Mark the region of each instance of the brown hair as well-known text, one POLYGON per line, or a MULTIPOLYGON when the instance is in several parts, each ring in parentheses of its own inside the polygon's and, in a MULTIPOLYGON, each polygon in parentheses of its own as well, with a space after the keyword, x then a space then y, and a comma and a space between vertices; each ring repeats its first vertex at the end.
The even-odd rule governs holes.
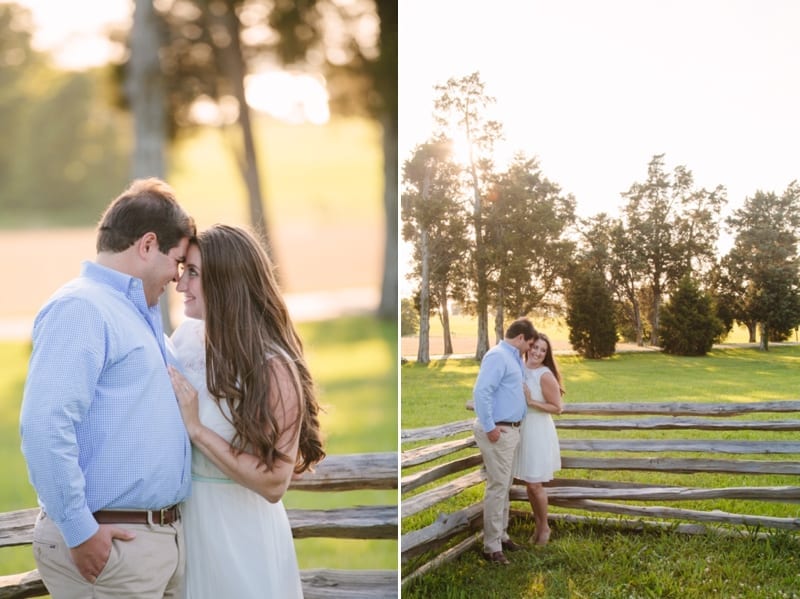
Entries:
MULTIPOLYGON (((566 393, 560 372, 557 366, 552 349, 552 344, 548 336, 544 333, 538 332, 536 336, 537 341, 540 339, 546 341, 547 347, 545 357, 542 363, 545 366, 552 372, 558 383, 560 392, 562 396, 566 393)), ((526 353, 526 360, 527 358, 527 351, 526 353)))
POLYGON ((523 334, 525 340, 529 340, 536 337, 537 332, 531 321, 527 318, 520 318, 515 320, 510 324, 505 333, 505 337, 508 339, 514 338, 521 334, 523 334))
MULTIPOLYGON (((324 457, 318 419, 319 408, 311 375, 304 359, 302 343, 294 327, 275 278, 271 261, 257 238, 245 228, 217 224, 200 233, 196 240, 202 258, 201 279, 205 301, 207 387, 215 400, 227 402, 236 433, 231 443, 237 452, 252 451, 269 470, 277 459, 288 460, 276 447, 283 430, 279 430, 274 408, 269 399, 279 386, 271 380, 277 361, 291 373, 299 403, 298 419, 289 426, 294 429, 299 426, 299 449, 295 469, 298 473, 309 469, 324 457)), ((280 405, 285 412, 287 397, 279 397, 280 405)))
POLYGON ((96 248, 98 252, 123 252, 149 231, 156 234, 159 250, 165 254, 178 245, 181 239, 194 236, 196 232, 194 221, 177 203, 174 192, 170 186, 158 178, 136 179, 109 205, 102 216, 98 226, 96 248))

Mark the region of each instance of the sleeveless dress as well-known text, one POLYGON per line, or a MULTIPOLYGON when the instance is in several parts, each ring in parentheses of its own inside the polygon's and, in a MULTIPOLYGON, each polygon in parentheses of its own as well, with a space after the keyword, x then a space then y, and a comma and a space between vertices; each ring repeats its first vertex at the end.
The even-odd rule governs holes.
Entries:
MULTIPOLYGON (((197 449, 192 448, 192 492, 182 507, 186 549, 186 599, 279 599, 302 598, 302 588, 290 524, 282 502, 271 503, 261 496, 231 480, 197 449)), ((176 356, 183 369, 183 373, 199 393, 199 413, 201 422, 230 441, 235 431, 207 390, 205 372, 204 322, 188 318, 174 333, 171 339, 176 356)))
MULTIPOLYGON (((516 456, 514 470, 515 477, 526 482, 547 482, 553 479, 555 472, 561 469, 560 447, 556 430, 551 414, 528 406, 526 415, 521 426, 521 439, 516 456)), ((542 375, 549 370, 545 365, 532 370, 525 367, 525 383, 529 389, 533 400, 544 403, 540 380, 542 375)))

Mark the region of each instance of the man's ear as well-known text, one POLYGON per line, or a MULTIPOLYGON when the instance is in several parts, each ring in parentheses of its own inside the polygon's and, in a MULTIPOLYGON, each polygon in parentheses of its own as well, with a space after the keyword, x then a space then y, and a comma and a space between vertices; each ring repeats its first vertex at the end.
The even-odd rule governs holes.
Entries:
POLYGON ((145 259, 155 251, 155 252, 159 251, 157 235, 152 232, 147 232, 136 241, 137 252, 141 258, 145 259))

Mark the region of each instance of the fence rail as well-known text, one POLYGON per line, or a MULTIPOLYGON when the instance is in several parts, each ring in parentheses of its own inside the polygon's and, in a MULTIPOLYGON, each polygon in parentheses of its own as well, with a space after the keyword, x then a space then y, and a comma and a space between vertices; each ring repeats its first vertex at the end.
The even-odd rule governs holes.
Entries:
MULTIPOLYGON (((800 430, 800 400, 745 403, 594 403, 568 404, 563 414, 553 420, 560 431, 600 431, 602 439, 577 439, 567 435, 559 441, 562 453, 562 471, 631 471, 678 474, 714 473, 800 476, 800 445, 795 434, 780 440, 780 436, 800 430), (625 438, 627 431, 659 431, 657 439, 625 438), (770 440, 735 439, 736 432, 744 434, 763 430, 770 440), (703 438, 661 438, 689 431, 704 431, 703 438), (726 438, 706 438, 719 432, 726 438), (702 457, 678 455, 702 453, 702 457)), ((658 519, 652 524, 668 524, 698 532, 703 526, 685 522, 708 523, 800 532, 800 518, 727 513, 716 509, 705 511, 658 505, 635 505, 627 502, 671 502, 728 499, 771 502, 800 503, 800 486, 732 486, 716 488, 574 478, 558 478, 547 484, 550 505, 619 519, 620 516, 658 519)), ((401 440, 408 448, 401 452, 401 513, 403 519, 428 510, 485 481, 480 470, 482 459, 471 434, 473 419, 401 432, 401 440), (421 487, 437 485, 420 492, 421 487), (429 468, 419 468, 434 461, 429 468)), ((480 502, 451 513, 440 513, 433 523, 401 535, 401 559, 403 563, 419 555, 440 551, 434 558, 404 578, 404 582, 457 555, 479 541, 483 507, 480 502), (452 547, 443 549, 453 538, 468 532, 477 533, 452 547)), ((510 492, 511 501, 527 501, 524 486, 515 483, 510 492)), ((578 519, 586 517, 567 513, 551 514, 552 519, 578 519)), ((528 513, 511 510, 517 516, 528 513)))
MULTIPOLYGON (((322 537, 356 539, 397 539, 397 506, 358 506, 326 510, 291 509, 287 510, 294 538, 322 537)), ((389 490, 397 488, 397 455, 393 453, 371 453, 367 454, 335 455, 326 457, 314 471, 293 482, 290 489, 307 491, 330 492, 356 490, 389 490)), ((396 598, 398 594, 398 574, 396 570, 348 570, 315 569, 300 571, 305 599, 324 599, 396 598)), ((0 514, 0 547, 31 545, 34 523, 40 509, 30 508, 0 514)), ((0 599, 19 599, 44 596, 48 593, 37 571, 0 576, 0 599)))

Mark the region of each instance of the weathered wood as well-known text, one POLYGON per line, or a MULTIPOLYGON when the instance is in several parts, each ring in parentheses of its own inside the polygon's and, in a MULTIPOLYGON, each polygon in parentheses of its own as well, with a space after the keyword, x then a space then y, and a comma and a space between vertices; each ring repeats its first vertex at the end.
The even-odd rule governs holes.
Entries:
POLYGON ((402 516, 405 517, 415 514, 428 508, 443 500, 456 495, 466 489, 480 483, 484 480, 481 472, 478 470, 448 482, 440 486, 430 490, 408 498, 402 502, 402 516))
POLYGON ((32 543, 32 533, 36 518, 39 512, 39 508, 31 508, 4 513, 0 513, 0 547, 22 545, 32 543))
POLYGON ((791 475, 800 475, 800 462, 792 461, 702 459, 693 458, 684 459, 660 457, 646 458, 592 458, 568 456, 562 456, 562 469, 654 471, 677 473, 690 473, 707 472, 772 475, 776 474, 791 475))
POLYGON ((471 432, 474 419, 466 420, 440 425, 401 431, 401 443, 424 441, 447 437, 466 432, 471 432))
POLYGON ((608 452, 619 451, 648 453, 655 452, 688 452, 711 453, 749 454, 800 454, 800 442, 737 441, 689 439, 630 439, 626 440, 610 439, 597 440, 561 439, 560 444, 561 451, 573 451, 608 452))
MULTIPOLYGON (((398 506, 368 506, 351 508, 324 510, 287 510, 294 536, 298 538, 319 537, 397 540, 398 506)), ((354 489, 397 489, 398 457, 394 452, 329 456, 318 465, 315 473, 307 473, 300 479, 292 482, 291 489, 319 491, 344 491, 354 489)), ((309 599, 320 598, 395 598, 399 595, 397 570, 307 570, 301 572, 305 597, 309 599)), ((38 507, 0 514, 0 547, 31 544, 38 507)), ((0 599, 20 599, 43 596, 48 594, 36 570, 29 572, 0 577, 0 599)))
POLYGON ((330 455, 317 465, 314 472, 305 473, 298 479, 292 481, 290 488, 294 490, 330 492, 331 491, 373 489, 396 489, 398 469, 397 454, 393 452, 337 455, 330 455))
POLYGON ((317 569, 300 571, 305 599, 392 599, 398 597, 398 574, 396 570, 338 570, 317 569))
MULTIPOLYGON (((633 530, 640 531, 649 528, 673 531, 681 534, 702 535, 711 534, 728 537, 745 537, 761 539, 766 539, 774 534, 769 532, 755 532, 748 530, 715 526, 709 527, 703 524, 643 520, 639 517, 635 520, 613 517, 599 518, 595 516, 590 516, 562 513, 550 513, 547 520, 561 522, 587 524, 599 524, 624 530, 633 530)), ((532 513, 511 509, 509 518, 518 519, 523 518, 532 520, 532 513)))
POLYGON ((404 476, 401 480, 401 493, 409 492, 428 483, 454 473, 466 470, 482 463, 482 457, 479 453, 433 467, 427 470, 404 476))
MULTIPOLYGON (((305 599, 351 599, 394 598, 398 597, 398 575, 396 570, 339 570, 318 569, 314 570, 304 570, 300 572, 305 599)), ((24 573, 0 577, 0 599, 19 599, 44 596, 48 593, 37 570, 24 573)))
POLYGON ((41 597, 47 595, 48 592, 37 570, 5 576, 0 576, 0 599, 24 599, 32 597, 41 597))
POLYGON ((689 416, 693 415, 716 416, 731 416, 756 413, 779 413, 800 412, 800 401, 794 400, 784 401, 740 403, 727 402, 707 403, 672 402, 662 403, 658 402, 604 403, 566 403, 563 414, 605 415, 669 414, 675 416, 689 416))
POLYGON ((706 418, 695 418, 674 417, 670 418, 626 419, 594 419, 560 418, 555 421, 557 428, 561 430, 590 430, 607 431, 630 430, 721 430, 796 431, 800 430, 800 420, 766 421, 746 421, 733 419, 725 420, 706 418))
POLYGON ((451 514, 440 514, 435 522, 423 528, 405 533, 401 538, 401 560, 404 562, 411 558, 426 552, 442 545, 455 535, 470 529, 476 528, 482 524, 483 503, 480 502, 451 514))
POLYGON ((660 506, 635 506, 596 501, 587 499, 574 499, 549 498, 549 502, 556 506, 589 511, 661 518, 723 523, 734 525, 742 525, 754 527, 763 527, 796 531, 800 530, 800 518, 783 518, 737 514, 715 510, 707 511, 691 510, 660 506))
MULTIPOLYGON (((396 506, 367 506, 363 507, 324 510, 311 510, 291 509, 287 511, 293 534, 296 538, 319 537, 362 539, 396 539, 398 519, 396 506)), ((2 514, 0 521, 0 546, 22 545, 32 543, 33 528, 38 508, 2 514)))
POLYGON ((324 537, 335 538, 366 539, 397 539, 398 511, 395 506, 361 506, 356 508, 350 508, 323 510, 291 509, 287 511, 294 538, 324 537))
POLYGON ((470 436, 465 438, 445 442, 430 446, 426 446, 407 450, 402 452, 401 457, 401 466, 403 468, 422 464, 476 445, 474 437, 470 436))
POLYGON ((410 581, 438 567, 443 564, 453 560, 461 555, 478 543, 482 542, 483 536, 482 532, 470 536, 456 545, 448 549, 410 574, 403 578, 402 583, 404 585, 410 581))
MULTIPOLYGON (((715 499, 719 498, 736 499, 767 500, 793 502, 800 501, 800 487, 738 487, 704 488, 641 486, 630 488, 566 487, 548 487, 548 497, 555 499, 609 499, 651 501, 658 500, 668 500, 675 501, 715 499)), ((524 489, 513 486, 510 495, 512 500, 523 501, 527 500, 524 489)))
MULTIPOLYGON (((675 416, 689 416, 693 415, 716 416, 731 416, 754 413, 779 413, 800 412, 800 401, 796 400, 743 403, 722 402, 712 403, 665 402, 648 402, 610 403, 606 402, 590 403, 566 403, 563 415, 616 415, 669 414, 675 416)), ((466 402, 465 408, 474 412, 474 404, 471 399, 466 402)))

